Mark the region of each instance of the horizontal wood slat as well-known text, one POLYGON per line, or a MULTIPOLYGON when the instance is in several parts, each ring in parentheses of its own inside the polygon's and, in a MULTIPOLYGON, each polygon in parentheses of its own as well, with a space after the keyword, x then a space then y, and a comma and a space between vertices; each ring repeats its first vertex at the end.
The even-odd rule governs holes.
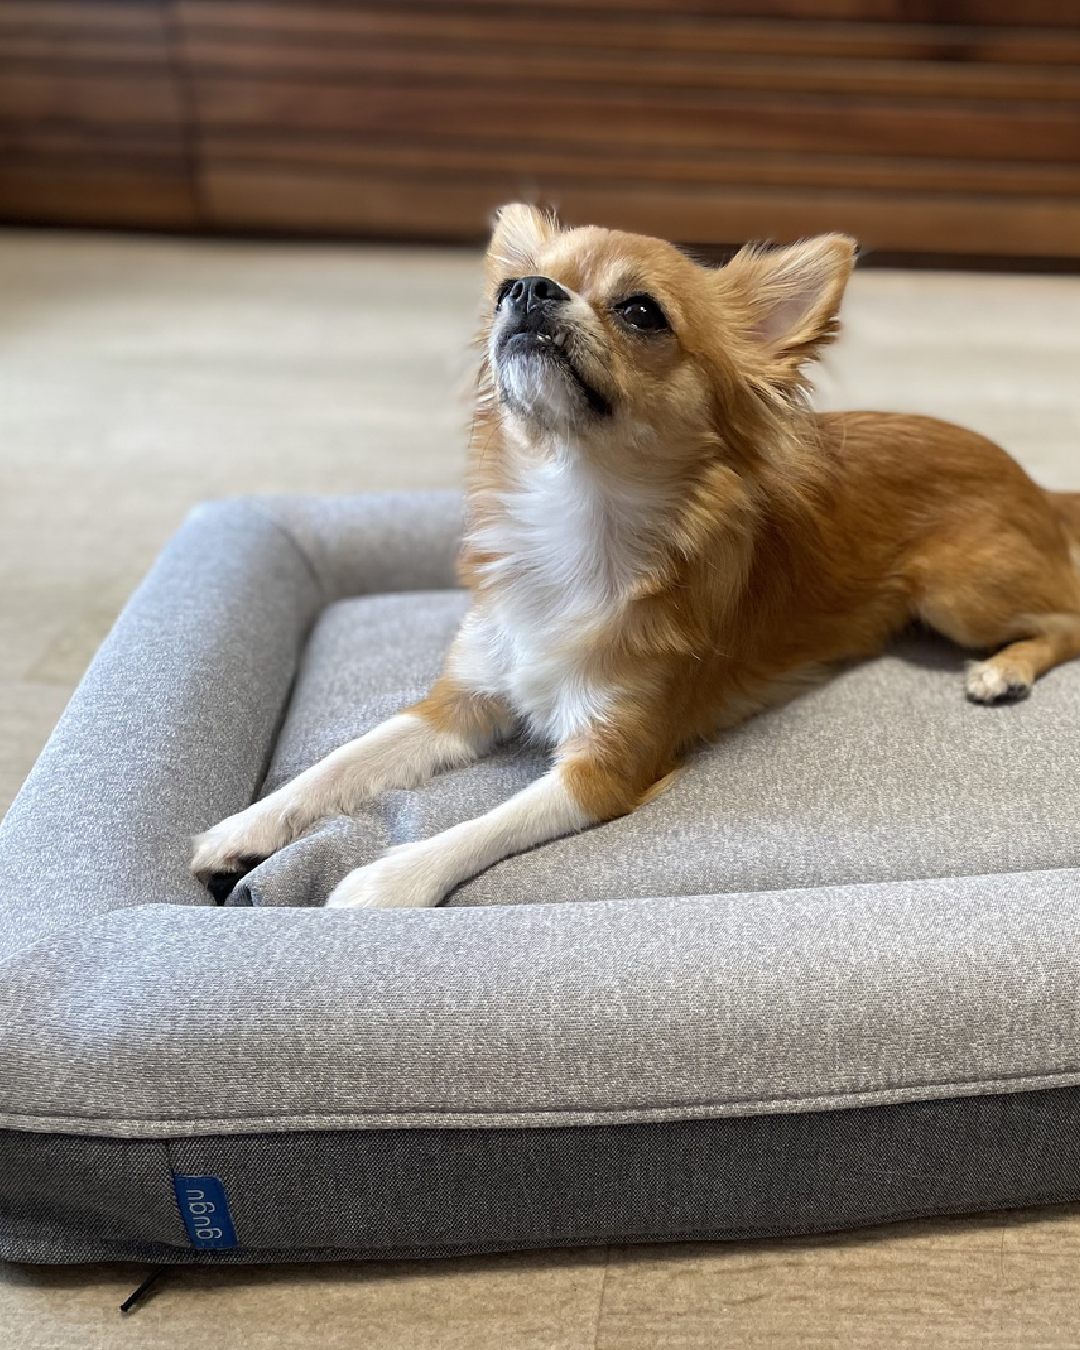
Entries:
POLYGON ((172 229, 192 227, 197 221, 188 165, 182 163, 171 167, 159 158, 134 158, 126 164, 119 157, 96 162, 38 159, 31 163, 5 158, 0 164, 0 218, 12 223, 110 226, 120 228, 172 229))
POLYGON ((0 26, 0 63, 9 68, 55 69, 61 67, 81 67, 90 63, 106 69, 127 66, 142 68, 154 65, 167 68, 167 55, 160 37, 149 39, 140 34, 113 34, 106 30, 94 30, 38 28, 14 29, 0 26))
POLYGON ((739 185, 804 188, 844 188, 857 191, 974 194, 1029 197, 1080 197, 1080 174, 1070 166, 991 162, 942 161, 841 156, 754 155, 730 151, 673 154, 664 150, 644 155, 636 145, 598 157, 587 149, 575 154, 571 148, 521 150, 518 146, 497 143, 439 144, 390 138, 367 140, 327 136, 314 139, 285 132, 250 134, 222 129, 205 133, 201 146, 207 161, 316 170, 345 177, 364 172, 422 176, 436 173, 481 176, 490 172, 534 192, 538 183, 583 179, 636 182, 642 190, 665 190, 670 183, 715 187, 739 185))
POLYGON ((0 164, 18 160, 23 163, 41 162, 55 168, 62 164, 76 164, 91 170, 97 161, 114 164, 139 162, 165 169, 172 174, 190 174, 189 157, 184 149, 161 135, 158 128, 134 128, 122 138, 103 143, 100 127, 91 125, 10 124, 0 121, 0 164))
POLYGON ((996 63, 962 65, 927 61, 878 60, 872 63, 836 59, 712 54, 703 56, 619 52, 615 50, 572 52, 522 46, 515 50, 475 45, 451 52, 438 43, 372 41, 354 45, 300 45, 286 36, 207 36, 196 30, 184 43, 185 58, 205 77, 221 72, 231 79, 300 80, 309 78, 346 84, 358 92, 361 80, 393 81, 410 88, 414 82, 503 86, 508 81, 527 83, 539 90, 606 87, 623 97, 629 84, 640 98, 663 97, 663 91, 745 91, 785 95, 814 94, 840 98, 855 96, 956 101, 999 100, 1080 103, 1080 80, 1073 69, 996 63))
MULTIPOLYGON (((672 16, 714 19, 752 17, 775 19, 832 20, 895 22, 1080 27, 1080 18, 1073 0, 544 0, 544 8, 555 16, 567 10, 604 13, 628 11, 647 12, 657 18, 672 16)), ((465 0, 461 8, 480 12, 536 10, 536 0, 465 0)), ((383 0, 372 7, 408 9, 421 14, 444 6, 445 0, 383 0)), ((336 0, 340 7, 347 7, 352 0, 336 0)), ((292 0, 277 0, 288 5, 292 0)))
MULTIPOLYGON (((1068 64, 1080 63, 1080 31, 917 24, 774 22, 757 19, 731 19, 716 23, 705 18, 628 12, 591 16, 583 6, 558 14, 557 46, 565 52, 621 52, 640 55, 760 55, 942 61, 950 66, 990 62, 1068 64)), ((193 43, 240 47, 246 42, 286 43, 295 51, 362 48, 374 42, 444 44, 453 50, 531 44, 551 46, 553 37, 551 13, 534 5, 479 12, 465 5, 441 4, 420 14, 404 5, 349 4, 345 5, 278 3, 268 0, 175 0, 181 38, 193 43)))

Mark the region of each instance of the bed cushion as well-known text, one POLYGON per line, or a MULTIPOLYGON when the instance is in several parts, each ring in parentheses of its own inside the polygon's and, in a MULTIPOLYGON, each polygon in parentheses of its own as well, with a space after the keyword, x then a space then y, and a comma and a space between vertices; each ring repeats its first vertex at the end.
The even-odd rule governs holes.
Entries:
POLYGON ((728 736, 642 813, 495 866, 434 911, 323 911, 318 902, 339 874, 388 842, 422 835, 496 801, 541 770, 538 756, 519 747, 412 794, 390 794, 356 821, 337 820, 256 870, 223 908, 187 875, 188 837, 424 691, 463 606, 452 582, 461 502, 449 494, 334 499, 266 498, 215 504, 194 513, 133 598, 72 700, 0 832, 0 1255, 23 1260, 147 1259, 208 1262, 429 1253, 587 1241, 808 1231, 898 1217, 1077 1198, 1080 1112, 1079 877, 1073 835, 1080 666, 1053 671, 1023 706, 989 710, 964 703, 956 653, 920 638, 728 736), (222 1238, 203 1240, 190 1208, 193 1193, 230 1207, 222 1238))

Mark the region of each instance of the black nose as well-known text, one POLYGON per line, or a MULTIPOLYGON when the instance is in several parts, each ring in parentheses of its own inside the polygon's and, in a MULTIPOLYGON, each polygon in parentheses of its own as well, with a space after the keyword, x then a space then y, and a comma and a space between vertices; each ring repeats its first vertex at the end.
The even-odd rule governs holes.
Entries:
POLYGON ((561 303, 569 301, 570 297, 569 293, 552 279, 542 276, 526 276, 516 280, 506 294, 506 301, 511 308, 521 313, 529 313, 544 302, 561 303))

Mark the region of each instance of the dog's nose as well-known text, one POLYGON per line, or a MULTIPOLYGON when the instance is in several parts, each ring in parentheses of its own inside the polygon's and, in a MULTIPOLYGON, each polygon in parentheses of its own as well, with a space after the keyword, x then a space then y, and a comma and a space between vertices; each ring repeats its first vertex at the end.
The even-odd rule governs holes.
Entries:
POLYGON ((516 280, 507 294, 507 301, 511 308, 522 313, 528 313, 544 302, 561 303, 569 301, 570 295, 564 288, 550 278, 542 276, 526 276, 516 280))

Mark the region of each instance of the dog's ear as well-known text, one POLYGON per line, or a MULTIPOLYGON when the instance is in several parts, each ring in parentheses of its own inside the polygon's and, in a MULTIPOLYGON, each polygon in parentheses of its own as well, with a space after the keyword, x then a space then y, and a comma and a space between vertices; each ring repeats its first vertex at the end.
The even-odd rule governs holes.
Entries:
POLYGON ((487 255, 487 269, 490 277, 528 274, 534 270, 535 260, 542 247, 561 232, 561 226, 554 215, 524 203, 511 203, 500 208, 497 213, 487 255))
POLYGON ((763 249, 758 246, 747 246, 716 274, 726 306, 734 311, 743 333, 775 368, 775 373, 796 376, 801 365, 814 357, 818 348, 833 339, 839 331, 838 313, 843 293, 854 266, 857 249, 856 241, 838 233, 812 238, 782 249, 763 249))

